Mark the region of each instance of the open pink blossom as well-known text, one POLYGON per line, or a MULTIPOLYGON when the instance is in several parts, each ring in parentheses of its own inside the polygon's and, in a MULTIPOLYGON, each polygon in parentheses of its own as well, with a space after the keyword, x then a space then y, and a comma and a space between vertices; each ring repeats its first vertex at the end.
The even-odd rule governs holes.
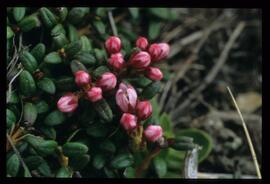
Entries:
POLYGON ((119 85, 119 88, 116 93, 116 102, 118 106, 119 106, 123 113, 124 112, 133 112, 135 109, 137 101, 137 94, 135 90, 132 86, 128 84, 122 83, 119 85))

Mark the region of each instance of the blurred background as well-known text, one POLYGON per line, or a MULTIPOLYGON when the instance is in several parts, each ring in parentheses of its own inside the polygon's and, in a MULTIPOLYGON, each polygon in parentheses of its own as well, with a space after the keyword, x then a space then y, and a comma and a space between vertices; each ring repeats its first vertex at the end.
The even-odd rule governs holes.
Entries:
POLYGON ((261 114, 261 107, 262 99, 261 95, 262 83, 261 66, 262 62, 261 55, 261 26, 261 11, 256 9, 212 9, 190 8, 133 8, 125 9, 117 8, 112 10, 113 15, 119 36, 127 39, 124 43, 126 47, 130 47, 131 43, 135 42, 137 35, 145 36, 152 42, 168 42, 171 47, 171 52, 168 60, 161 65, 167 72, 166 76, 169 80, 163 83, 163 90, 157 98, 161 111, 169 114, 172 120, 174 129, 179 130, 189 128, 197 128, 203 130, 209 134, 213 141, 213 149, 205 160, 199 164, 199 172, 213 174, 218 172, 221 176, 225 173, 235 177, 242 175, 256 176, 256 172, 248 145, 239 116, 233 104, 226 87, 230 87, 242 112, 251 136, 260 166, 261 164, 261 129, 262 125, 261 114))

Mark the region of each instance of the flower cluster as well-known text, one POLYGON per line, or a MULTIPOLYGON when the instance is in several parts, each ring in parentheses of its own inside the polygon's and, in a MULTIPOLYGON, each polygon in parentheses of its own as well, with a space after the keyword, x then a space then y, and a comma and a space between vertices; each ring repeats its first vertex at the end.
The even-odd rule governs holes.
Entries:
MULTIPOLYGON (((159 62, 165 59, 169 53, 169 45, 166 43, 156 43, 149 45, 148 40, 144 37, 139 37, 136 42, 136 48, 129 58, 126 63, 124 56, 121 52, 122 46, 121 39, 116 36, 110 36, 105 43, 105 48, 109 56, 108 65, 111 68, 112 72, 105 72, 95 81, 93 81, 91 76, 87 71, 81 70, 78 71, 74 74, 75 78, 75 82, 80 89, 81 87, 81 92, 77 93, 68 93, 60 98, 57 104, 59 110, 63 112, 73 112, 78 106, 78 100, 82 95, 92 102, 97 102, 103 98, 103 93, 116 88, 115 99, 118 106, 122 113, 120 120, 120 123, 125 130, 130 133, 140 126, 140 122, 145 120, 152 115, 152 106, 149 100, 139 100, 136 90, 132 85, 125 82, 123 80, 125 76, 128 77, 129 73, 124 71, 131 71, 140 72, 148 78, 154 81, 158 81, 163 78, 163 74, 159 68, 154 65, 159 62), (124 77, 119 75, 125 73, 124 77)), ((144 137, 153 143, 162 137, 162 128, 157 125, 149 125, 144 131, 144 137)))

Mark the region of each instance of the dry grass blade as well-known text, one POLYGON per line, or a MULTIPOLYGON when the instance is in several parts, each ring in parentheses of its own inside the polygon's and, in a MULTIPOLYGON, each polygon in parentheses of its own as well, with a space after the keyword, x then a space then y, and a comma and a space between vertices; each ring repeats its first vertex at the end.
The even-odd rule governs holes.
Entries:
POLYGON ((241 112, 231 91, 229 87, 227 85, 227 89, 234 103, 235 107, 236 108, 242 122, 242 123, 244 130, 249 146, 252 156, 256 170, 258 178, 261 179, 261 174, 259 166, 254 148, 249 134, 246 124, 244 120, 241 112))

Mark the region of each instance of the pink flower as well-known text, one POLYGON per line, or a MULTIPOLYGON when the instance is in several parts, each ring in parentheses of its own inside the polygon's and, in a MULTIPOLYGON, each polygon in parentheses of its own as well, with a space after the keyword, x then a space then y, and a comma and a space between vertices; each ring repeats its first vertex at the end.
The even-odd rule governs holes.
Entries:
POLYGON ((132 55, 129 62, 131 63, 129 64, 135 68, 141 69, 146 67, 150 64, 151 60, 151 59, 150 55, 146 52, 145 51, 141 51, 133 54, 132 55))
POLYGON ((158 81, 162 79, 163 78, 163 74, 159 68, 155 67, 148 67, 147 71, 146 76, 152 80, 158 81))
POLYGON ((119 88, 116 93, 116 102, 117 104, 123 112, 133 112, 135 109, 137 101, 137 94, 135 90, 131 85, 127 85, 123 83, 122 82, 119 86, 119 88))
POLYGON ((58 100, 57 105, 58 109, 62 112, 73 112, 78 106, 78 97, 72 93, 69 93, 64 96, 63 96, 58 100))
POLYGON ((107 91, 115 88, 115 87, 117 83, 117 79, 116 77, 113 73, 107 72, 103 74, 102 75, 97 81, 96 84, 97 86, 102 88, 102 90, 107 91))
POLYGON ((122 125, 124 129, 128 131, 129 130, 130 130, 134 129, 137 125, 137 117, 135 115, 127 113, 124 113, 121 118, 120 120, 120 124, 122 125))
POLYGON ((137 102, 136 109, 136 113, 138 117, 140 120, 144 120, 151 116, 152 114, 152 106, 150 102, 146 100, 147 101, 141 101, 137 102))
POLYGON ((120 53, 115 53, 117 54, 112 54, 110 58, 109 59, 109 64, 115 69, 119 70, 123 67, 124 61, 123 55, 120 53))
POLYGON ((105 43, 105 47, 107 51, 109 54, 113 54, 119 52, 121 49, 121 42, 120 38, 115 36, 112 36, 108 38, 105 43))
POLYGON ((102 99, 102 89, 98 87, 92 87, 91 89, 87 91, 87 95, 88 99, 92 102, 95 102, 101 99, 102 99))
POLYGON ((161 126, 157 125, 149 125, 144 131, 144 135, 148 141, 153 142, 157 141, 158 139, 162 137, 163 133, 163 130, 161 126))
POLYGON ((142 50, 146 50, 146 49, 148 45, 148 40, 144 37, 139 37, 136 41, 136 46, 142 50))
POLYGON ((85 86, 83 85, 89 84, 91 80, 91 76, 86 72, 82 70, 78 71, 75 73, 75 83, 80 87, 85 86))
POLYGON ((154 62, 156 62, 166 58, 169 54, 170 47, 169 46, 167 43, 160 43, 158 44, 157 43, 150 45, 149 49, 148 50, 148 51, 151 56, 151 60, 154 62))

